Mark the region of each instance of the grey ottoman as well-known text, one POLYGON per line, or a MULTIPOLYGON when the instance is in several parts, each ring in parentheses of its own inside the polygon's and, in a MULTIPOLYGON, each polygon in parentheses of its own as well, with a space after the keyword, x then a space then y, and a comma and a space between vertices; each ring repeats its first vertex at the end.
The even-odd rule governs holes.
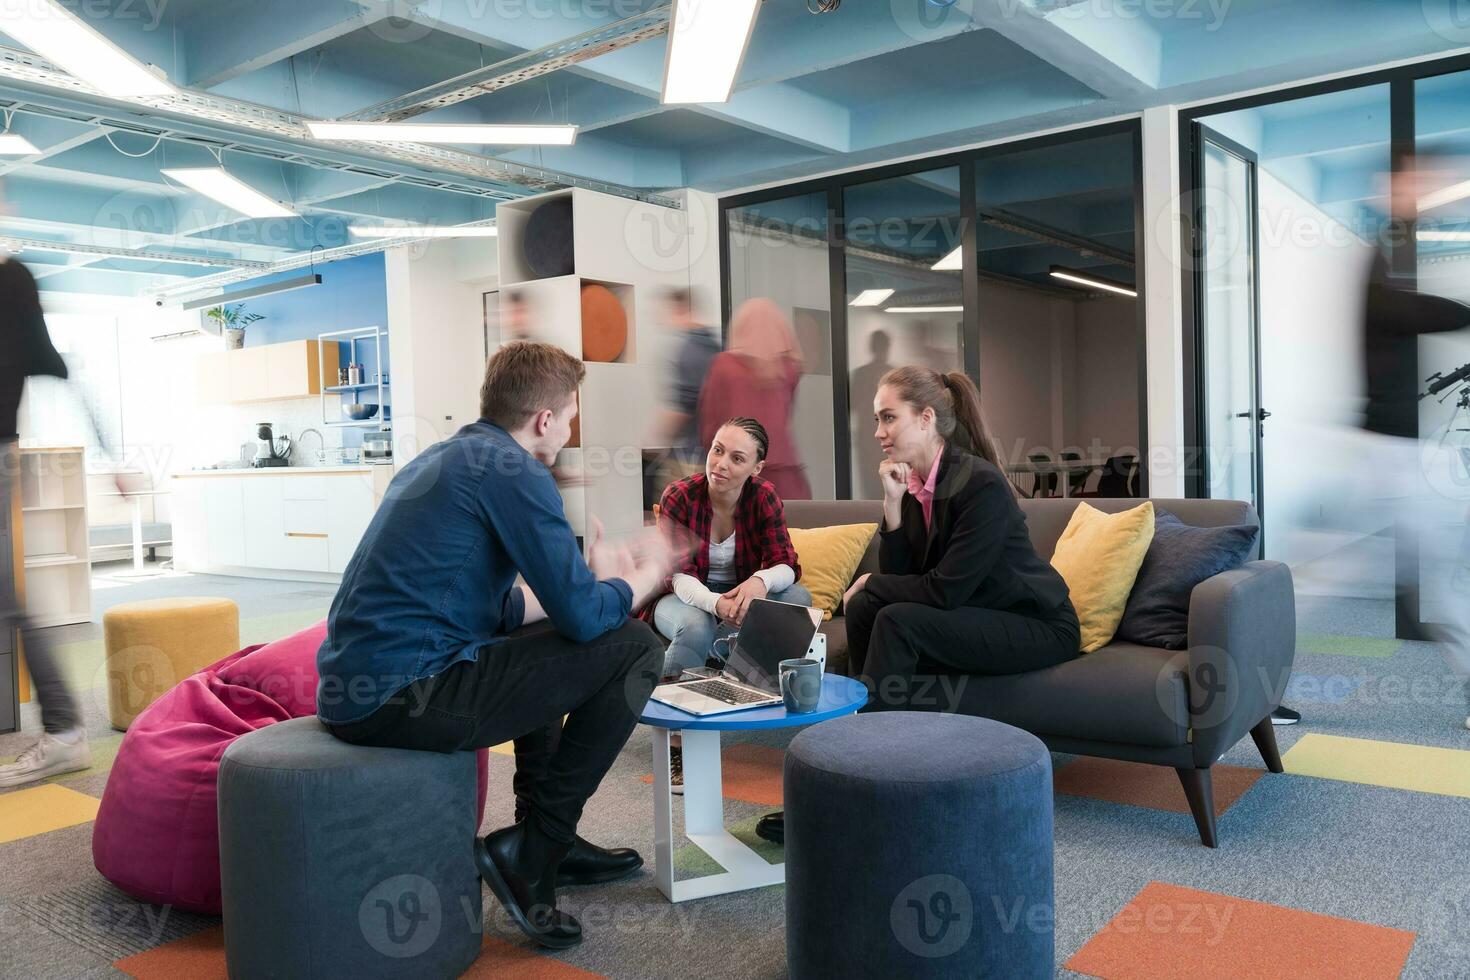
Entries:
POLYGON ((1013 727, 983 718, 928 712, 886 712, 838 718, 805 730, 790 743, 784 768, 787 944, 789 973, 793 980, 822 977, 1049 978, 1053 976, 1053 801, 1051 757, 1040 739, 1013 727))
POLYGON ((218 778, 221 878, 227 966, 231 977, 458 977, 479 955, 482 937, 482 892, 473 857, 478 779, 474 752, 448 754, 355 746, 336 739, 313 717, 270 725, 234 741, 223 755, 218 778))

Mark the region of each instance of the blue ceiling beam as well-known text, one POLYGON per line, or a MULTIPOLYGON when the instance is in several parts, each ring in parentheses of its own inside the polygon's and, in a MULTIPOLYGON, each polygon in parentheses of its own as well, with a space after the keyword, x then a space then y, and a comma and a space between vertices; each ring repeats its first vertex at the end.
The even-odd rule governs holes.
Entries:
MULTIPOLYGON (((1164 39, 1144 18, 1123 16, 1118 10, 1102 17, 1092 3, 1061 8, 1045 15, 1017 0, 957 0, 952 9, 959 18, 968 10, 975 19, 1108 99, 1131 100, 1148 96, 1160 87, 1164 54, 1164 39)), ((928 0, 894 0, 895 6, 924 5, 928 0)))
POLYGON ((22 170, 100 139, 110 130, 89 124, 19 112, 13 116, 12 131, 29 138, 41 152, 27 156, 0 158, 0 176, 22 170))
POLYGON ((999 78, 980 79, 968 87, 958 79, 955 86, 941 98, 921 100, 898 96, 854 112, 853 143, 858 148, 874 147, 950 133, 959 133, 1000 123, 1016 121, 1056 110, 1088 105, 1097 101, 1097 96, 1073 78, 1060 74, 1045 65, 1035 69, 999 78))
MULTIPOLYGON (((778 84, 736 94, 724 105, 688 107, 695 111, 828 152, 843 152, 849 148, 847 108, 788 85, 778 84)), ((564 18, 534 16, 529 3, 520 17, 499 17, 495 6, 479 0, 440 0, 434 19, 439 29, 464 38, 522 50, 535 50, 615 19, 610 16, 583 16, 572 28, 564 18)), ((655 99, 660 100, 666 43, 662 38, 625 47, 567 70, 655 99)))
POLYGON ((927 0, 893 0, 889 3, 848 4, 832 14, 812 15, 800 12, 777 18, 768 8, 759 15, 737 83, 741 89, 804 77, 979 29, 983 26, 957 6, 944 8, 927 0))
POLYGON ((1344 69, 1349 66, 1375 64, 1442 51, 1457 45, 1454 39, 1432 31, 1427 15, 1435 3, 1343 2, 1339 0, 1300 0, 1290 3, 1267 5, 1255 12, 1226 12, 1214 30, 1176 31, 1168 41, 1161 81, 1170 88, 1207 80, 1212 88, 1236 91, 1344 69))
POLYGON ((677 150, 646 145, 634 146, 591 134, 580 137, 574 146, 526 148, 497 155, 503 159, 552 169, 561 172, 590 177, 628 186, 669 189, 688 185, 681 156, 677 150))
POLYGON ((386 19, 395 10, 391 3, 362 4, 351 0, 250 0, 246 2, 210 4, 178 26, 188 70, 187 86, 210 89, 227 81, 274 64, 386 19))

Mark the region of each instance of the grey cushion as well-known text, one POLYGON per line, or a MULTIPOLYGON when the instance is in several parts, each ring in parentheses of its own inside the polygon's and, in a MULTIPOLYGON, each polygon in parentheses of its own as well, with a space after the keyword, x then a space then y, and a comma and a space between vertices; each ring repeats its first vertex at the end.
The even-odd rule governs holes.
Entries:
POLYGON ((888 712, 837 719, 807 729, 792 741, 785 760, 786 938, 790 977, 1050 978, 1053 974, 1053 797, 1050 754, 1037 738, 1010 726, 960 715, 888 712))
POLYGON ((221 877, 227 966, 232 977, 399 976, 451 977, 460 975, 478 956, 482 937, 482 894, 473 855, 477 818, 477 776, 473 752, 447 754, 354 746, 336 739, 313 717, 273 724, 239 738, 223 753, 218 778, 221 877))
POLYGON ((996 676, 962 675, 940 676, 951 688, 938 687, 933 693, 942 706, 956 698, 961 712, 999 720, 1037 734, 1169 748, 1186 744, 1189 722, 1187 678, 1188 655, 1140 645, 1115 642, 1099 650, 1049 668, 1020 674, 996 676))
POLYGON ((1167 510, 1156 508, 1155 534, 1138 573, 1123 616, 1115 635, 1120 640, 1180 651, 1188 646, 1188 618, 1191 593, 1196 585, 1216 574, 1240 566, 1254 549, 1258 528, 1252 524, 1201 528, 1187 525, 1167 510))

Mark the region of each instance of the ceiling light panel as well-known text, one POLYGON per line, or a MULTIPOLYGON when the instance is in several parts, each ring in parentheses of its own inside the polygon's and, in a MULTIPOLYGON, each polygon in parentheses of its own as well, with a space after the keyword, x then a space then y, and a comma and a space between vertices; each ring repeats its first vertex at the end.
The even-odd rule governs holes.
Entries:
POLYGON ((257 219, 297 217, 295 212, 263 194, 231 175, 222 168, 187 168, 183 169, 165 169, 161 171, 165 176, 184 184, 194 190, 248 217, 257 219))
POLYGON ((175 88, 54 0, 18 0, 0 5, 0 31, 95 87, 104 94, 115 97, 164 96, 176 94, 175 88))
POLYGON ((39 154, 40 150, 26 138, 17 134, 3 132, 0 136, 0 156, 22 156, 39 154))
POLYGON ((879 306, 894 293, 895 289, 887 288, 885 289, 866 289, 860 292, 850 303, 850 307, 874 307, 879 306))
POLYGON ((760 0, 676 0, 667 47, 662 103, 667 104, 707 104, 728 102, 755 22, 760 0))

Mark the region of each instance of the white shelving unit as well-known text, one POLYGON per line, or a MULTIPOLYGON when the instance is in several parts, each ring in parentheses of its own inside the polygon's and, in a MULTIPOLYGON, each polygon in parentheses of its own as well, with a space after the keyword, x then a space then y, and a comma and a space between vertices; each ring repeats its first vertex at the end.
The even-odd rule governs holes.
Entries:
POLYGON ((318 343, 324 346, 328 343, 349 343, 348 363, 359 363, 358 345, 371 343, 377 368, 377 381, 350 385, 329 384, 329 379, 325 375, 325 362, 321 368, 321 407, 323 424, 328 427, 363 428, 384 432, 391 431, 391 420, 387 418, 390 408, 384 396, 390 384, 385 377, 384 342, 388 332, 377 325, 318 334, 318 343), (352 394, 355 401, 358 391, 376 390, 378 411, 372 419, 356 420, 343 418, 341 413, 342 395, 352 394), (338 412, 329 416, 327 397, 330 393, 337 395, 338 412))
POLYGON ((20 482, 26 609, 34 626, 45 627, 89 622, 91 618, 91 593, 84 451, 78 447, 21 449, 20 482))
POLYGON ((508 295, 516 295, 526 304, 527 320, 540 331, 532 338, 554 344, 582 358, 581 288, 591 284, 604 285, 616 296, 627 314, 629 339, 615 362, 586 362, 587 375, 580 392, 579 441, 565 449, 558 460, 559 468, 586 476, 585 485, 568 485, 561 490, 566 514, 577 534, 584 535, 589 516, 599 516, 610 535, 635 531, 643 524, 642 452, 658 410, 658 394, 666 381, 662 338, 657 327, 664 289, 689 286, 688 262, 661 258, 657 236, 666 223, 666 208, 576 188, 518 199, 497 206, 502 324, 508 295), (574 274, 536 279, 524 258, 524 232, 531 213, 550 200, 569 197, 573 204, 574 274))

